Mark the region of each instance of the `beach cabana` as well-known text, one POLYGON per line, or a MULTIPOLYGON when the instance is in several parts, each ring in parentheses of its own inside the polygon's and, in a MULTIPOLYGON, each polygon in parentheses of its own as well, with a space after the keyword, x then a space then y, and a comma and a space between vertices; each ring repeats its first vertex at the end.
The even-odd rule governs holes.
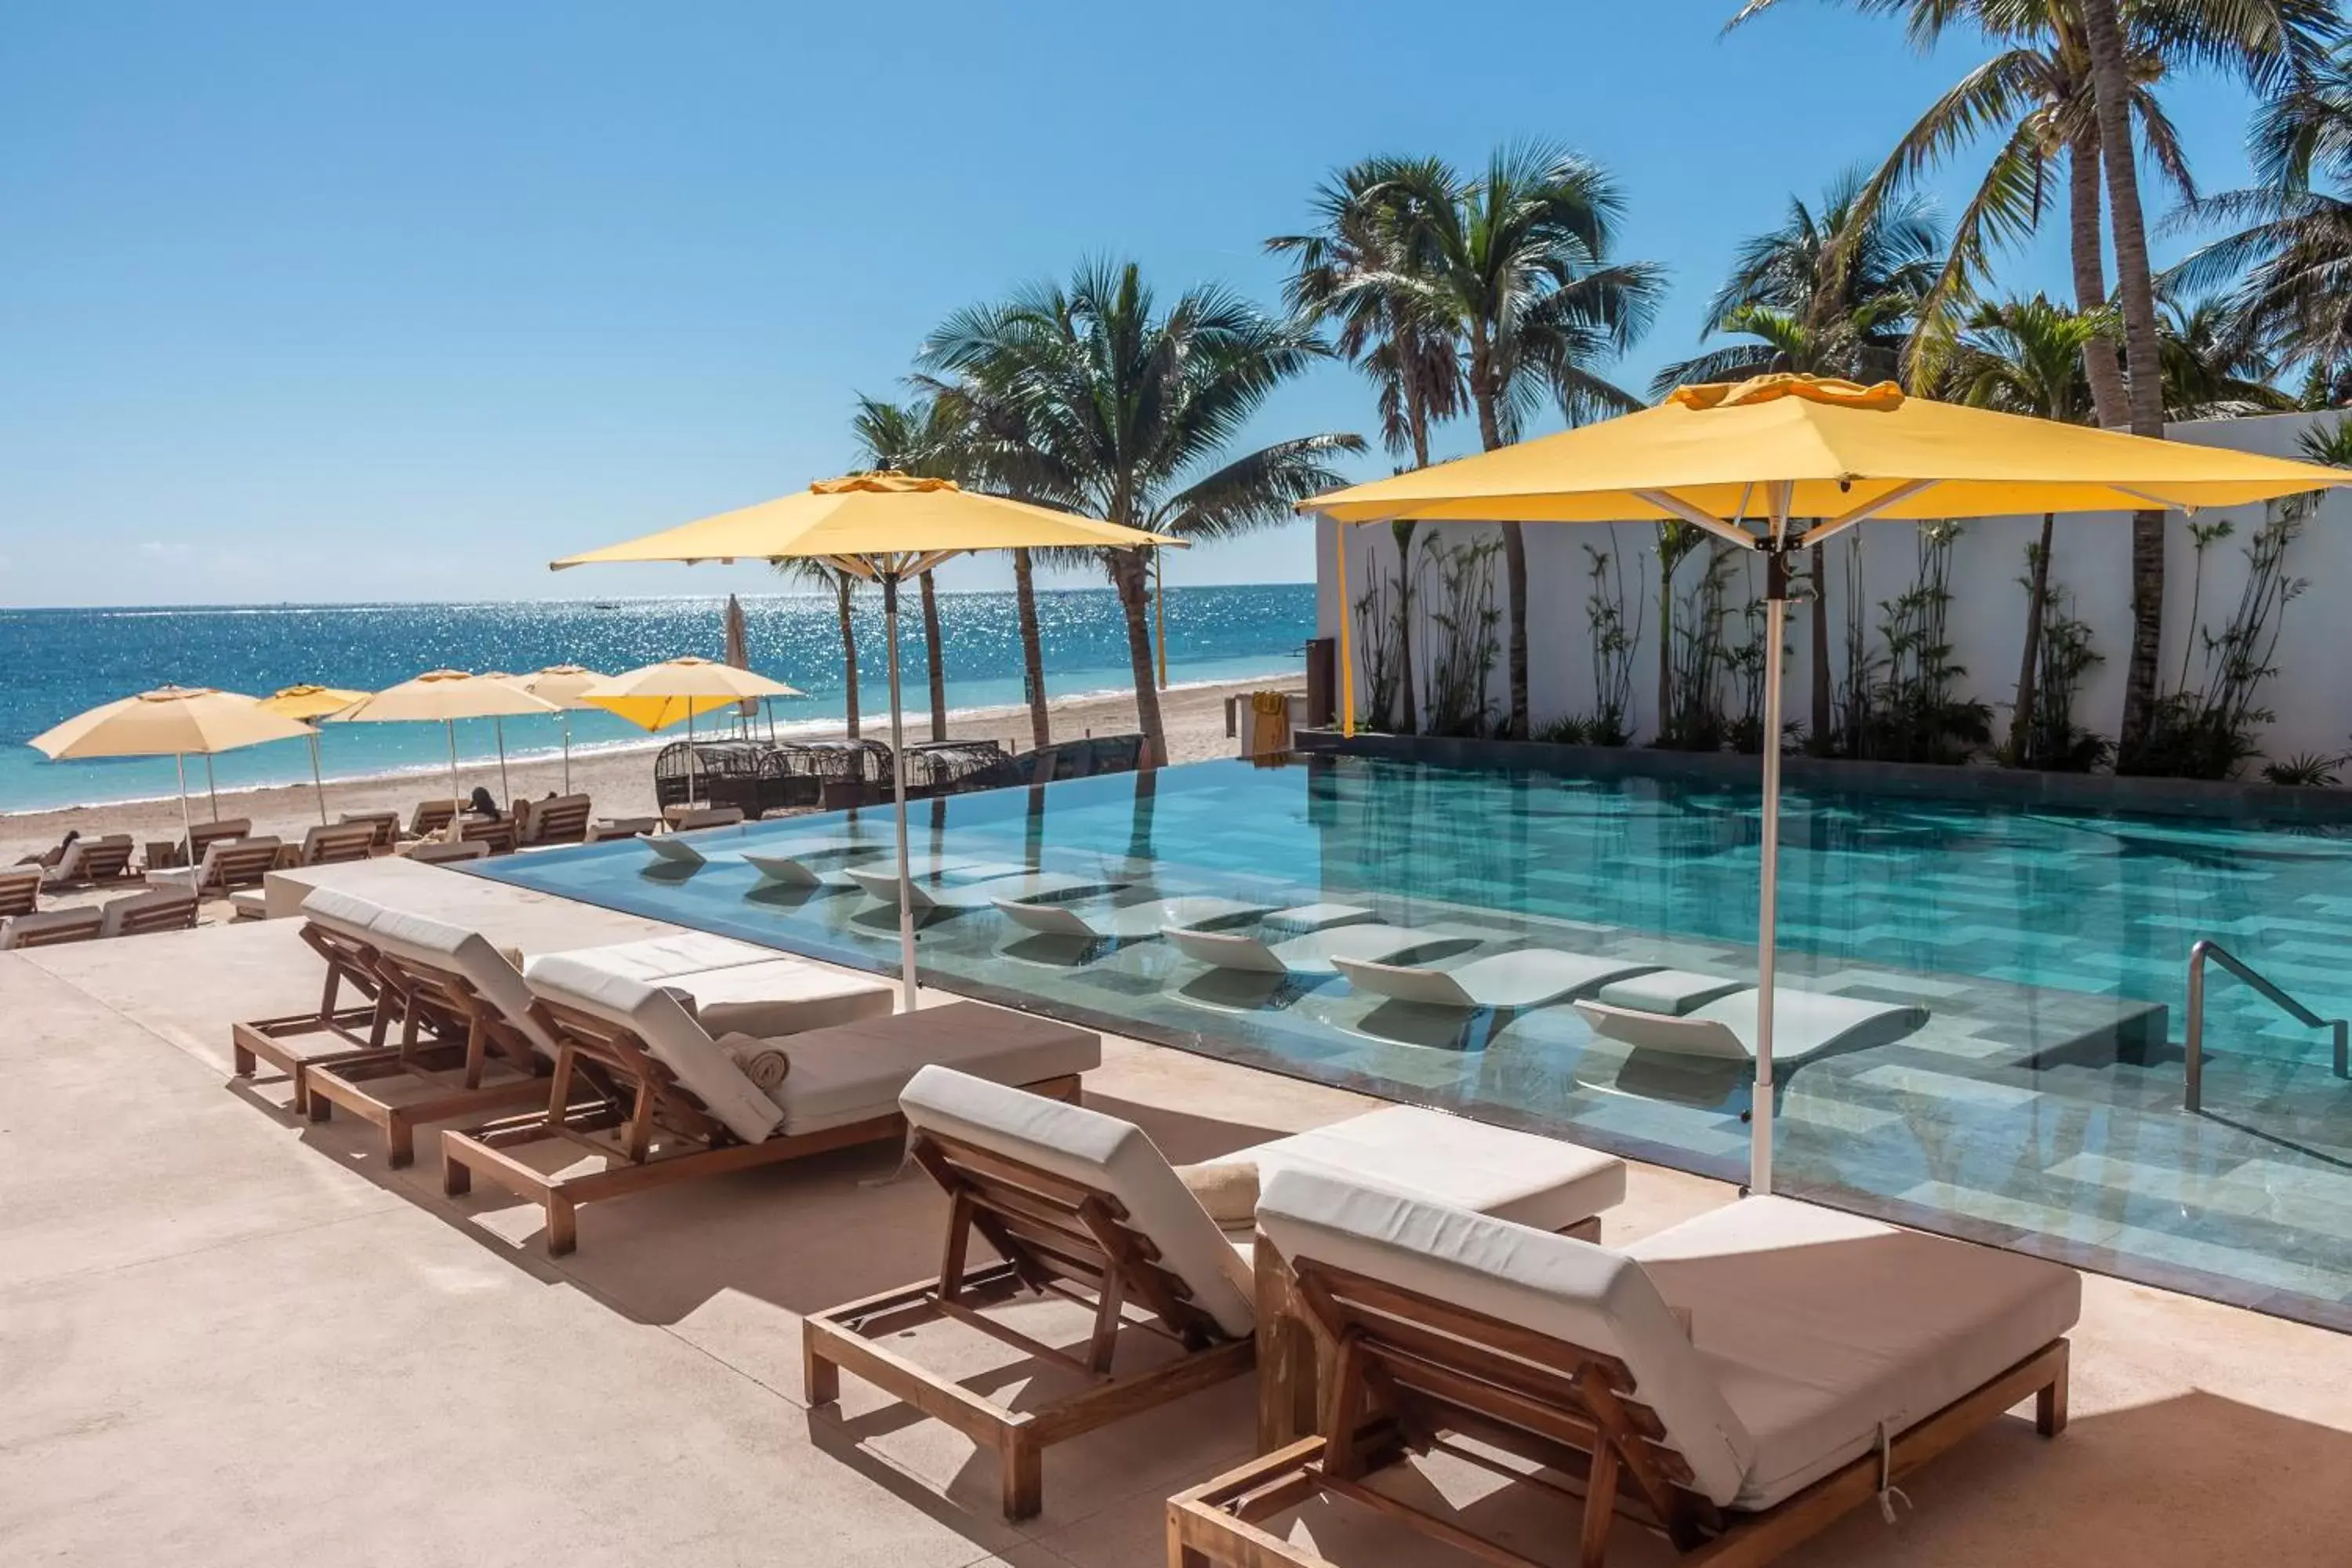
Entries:
POLYGON ((1023 548, 1145 548, 1181 542, 1135 529, 963 489, 951 480, 877 471, 818 482, 782 498, 551 563, 555 570, 591 563, 818 560, 882 586, 888 656, 896 824, 900 896, 898 905, 902 995, 906 1009, 916 1004, 915 919, 908 873, 907 789, 898 624, 898 586, 963 553, 987 550, 1023 548))
MULTIPOLYGON (((557 706, 505 679, 450 669, 436 669, 369 696, 325 720, 330 722, 443 722, 446 730, 452 799, 461 800, 454 726, 458 720, 558 712, 557 706)), ((458 827, 454 819, 449 829, 454 838, 458 827)))
POLYGON ((364 691, 333 689, 315 684, 298 684, 281 689, 261 700, 261 705, 280 716, 310 722, 310 747, 320 824, 328 823, 328 811, 323 791, 320 733, 314 723, 368 696, 364 691))
POLYGON ((1311 499, 1300 508, 1339 522, 1343 730, 1353 733, 1353 685, 1345 609, 1345 527, 1395 521, 1557 523, 1680 520, 1762 556, 1766 569, 1766 658, 1759 949, 1750 1187, 1759 1195, 1771 1191, 1772 1054, 1784 626, 1797 553, 1870 520, 1916 521, 2052 512, 2126 514, 2153 506, 2191 513, 2352 484, 2352 472, 2201 446, 2162 441, 1908 396, 1897 386, 1774 374, 1738 384, 1683 386, 1654 408, 1311 499))
POLYGON ((310 725, 273 711, 252 696, 207 689, 164 687, 90 709, 32 738, 28 744, 55 760, 173 755, 178 769, 185 846, 194 842, 194 830, 187 793, 185 758, 313 734, 310 725))

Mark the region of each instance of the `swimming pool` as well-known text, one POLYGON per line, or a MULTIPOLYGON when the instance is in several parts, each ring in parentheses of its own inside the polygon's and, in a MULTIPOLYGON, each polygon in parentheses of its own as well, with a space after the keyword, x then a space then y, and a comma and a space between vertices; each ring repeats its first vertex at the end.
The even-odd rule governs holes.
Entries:
MULTIPOLYGON (((1782 1190, 2340 1327, 2352 1327, 2352 1085, 2332 1076, 2329 1042, 2217 972, 2207 1000, 2205 1115, 2183 1112, 2180 1045, 2187 953, 2213 937, 2326 1016, 2352 1014, 2352 832, 1813 791, 1784 800, 1780 943, 1784 984, 1925 1010, 1926 1022, 1898 1039, 1809 1062, 1782 1078, 1775 1178, 1782 1190)), ((1265 906, 1342 902, 1445 941, 1450 963, 1534 944, 1733 977, 1753 976, 1759 825, 1755 789, 1651 779, 1597 780, 1349 757, 1267 765, 1223 762, 916 804, 914 852, 1049 872, 1081 912, 1116 897, 1210 895, 1265 906)), ((1160 939, 1111 942, 1032 933, 977 900, 926 919, 918 942, 926 978, 959 989, 1255 1065, 1542 1130, 1717 1176, 1745 1173, 1747 1065, 1636 1050, 1596 1034, 1566 1005, 1482 1015, 1360 994, 1341 977, 1271 975, 1205 967, 1160 939)), ((765 882, 740 856, 889 837, 887 810, 771 821, 694 837, 712 859, 698 870, 667 867, 635 841, 501 858, 468 868, 513 884, 880 970, 895 965, 896 910, 856 889, 765 882)))

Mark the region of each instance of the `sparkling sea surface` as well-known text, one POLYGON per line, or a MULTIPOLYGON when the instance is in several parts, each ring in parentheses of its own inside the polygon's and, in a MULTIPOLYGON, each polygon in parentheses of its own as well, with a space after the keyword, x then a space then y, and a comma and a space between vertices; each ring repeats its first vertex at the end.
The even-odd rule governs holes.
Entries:
MULTIPOLYGON (((570 661, 611 673, 681 654, 721 655, 723 598, 426 605, 271 605, 155 609, 0 610, 0 812, 169 795, 177 788, 172 759, 52 763, 24 744, 32 736, 87 708, 167 683, 216 687, 258 696, 298 682, 375 690, 434 668, 521 672, 570 661)), ((1240 679, 1300 669, 1315 612, 1312 584, 1170 588, 1165 607, 1171 682, 1240 679)), ((751 665, 809 695, 774 705, 778 727, 836 723, 845 711, 845 683, 834 602, 829 598, 775 596, 743 599, 751 665)), ((958 593, 940 595, 948 697, 952 709, 1012 705, 1024 700, 1015 603, 1011 593, 958 593)), ((1041 593, 1042 641, 1049 695, 1065 696, 1131 687, 1123 620, 1108 589, 1041 593)), ((329 778, 437 767, 446 757, 439 725, 364 724, 324 727, 322 759, 329 778)), ((222 786, 297 783, 310 778, 308 743, 298 740, 223 754, 213 764, 222 786)), ((887 712, 880 596, 867 591, 859 596, 861 707, 868 716, 887 712)), ((901 621, 909 711, 921 710, 929 674, 914 595, 901 621)), ((572 714, 573 749, 646 743, 646 733, 606 715, 572 714)), ((504 721, 509 755, 551 754, 560 744, 560 721, 551 717, 504 721)), ((495 754, 490 722, 458 726, 460 756, 475 762, 495 754)))
MULTIPOLYGON (((2210 974, 2205 1114, 2182 1109, 2185 960, 2197 939, 2212 936, 2328 1017, 2352 1014, 2352 837, 2344 830, 1810 790, 1787 797, 1781 871, 1783 984, 1924 1010, 1923 1023, 1781 1070, 1776 1156, 1782 1190, 2338 1327, 2352 1328, 2352 1083, 2334 1076, 2328 1032, 2305 1029, 2218 969, 2210 974)), ((1755 787, 1335 758, 1269 767, 1225 762, 916 803, 913 849, 1066 873, 1076 910, 1154 897, 1210 893, 1274 907, 1339 900, 1431 936, 1442 965, 1534 945, 1753 980, 1759 803, 1755 787)), ((1721 1177, 1745 1174, 1749 1066, 1635 1049, 1596 1034, 1569 1005, 1474 1014, 1363 995, 1336 974, 1274 976, 1203 966, 1156 936, 1117 943, 1031 934, 981 898, 926 919, 918 946, 924 973, 955 988, 1257 1066, 1538 1129, 1721 1177)), ((761 882, 740 852, 782 853, 847 835, 887 843, 887 811, 772 820, 697 837, 710 863, 684 875, 631 842, 506 858, 467 869, 533 889, 879 970, 895 968, 895 910, 849 885, 802 889, 761 882)))

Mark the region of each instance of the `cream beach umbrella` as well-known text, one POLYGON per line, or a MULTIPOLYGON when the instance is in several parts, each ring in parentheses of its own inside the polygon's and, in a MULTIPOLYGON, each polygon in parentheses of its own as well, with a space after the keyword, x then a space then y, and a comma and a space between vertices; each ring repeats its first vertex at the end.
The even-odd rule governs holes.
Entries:
POLYGON ((793 688, 749 670, 694 656, 687 656, 630 670, 583 690, 583 702, 611 711, 650 732, 684 721, 688 727, 689 800, 693 796, 694 755, 691 747, 694 717, 765 697, 803 695, 793 688))
POLYGON ((570 712, 592 709, 596 705, 583 701, 580 694, 589 688, 610 679, 600 672, 575 664, 565 663, 550 666, 532 673, 513 678, 513 684, 562 709, 563 792, 571 794, 570 760, 570 712))
MULTIPOLYGON (((1771 1191, 1772 1060, 1784 621, 1797 552, 1870 520, 1926 520, 2053 512, 2128 512, 2152 507, 2191 512, 2352 485, 2352 472, 2185 443, 2162 441, 1908 396, 1898 388, 1781 374, 1735 384, 1682 387, 1657 407, 1312 499, 1300 508, 1350 526, 1394 520, 1580 523, 1678 519, 1761 555, 1766 565, 1765 694, 1759 931, 1759 1004, 1749 1188, 1759 1194, 1771 1191)), ((1340 620, 1343 728, 1353 731, 1353 681, 1344 607, 1340 620)), ((1344 527, 1338 584, 1346 605, 1344 527)))
MULTIPOLYGON (((261 706, 283 717, 315 722, 368 696, 364 691, 332 689, 315 684, 299 684, 284 688, 260 700, 261 706)), ((329 820, 323 790, 320 733, 314 726, 310 731, 310 747, 320 819, 322 826, 329 820)))
POLYGON ((902 999, 908 1011, 916 1005, 918 982, 908 860, 898 605, 899 584, 966 552, 995 549, 1068 547, 1149 548, 1182 542, 1142 531, 965 489, 950 480, 877 471, 823 481, 776 500, 551 563, 555 569, 604 563, 820 560, 881 585, 884 596, 891 710, 902 999))
POLYGON ((310 725, 272 711, 252 696, 202 688, 163 687, 89 710, 32 738, 28 744, 54 760, 174 755, 178 769, 185 844, 194 842, 184 759, 191 754, 203 755, 311 734, 310 725))
MULTIPOLYGON (((446 730, 452 800, 464 800, 459 789, 454 727, 457 721, 558 711, 557 705, 506 680, 450 669, 436 669, 370 695, 326 719, 326 722, 443 722, 446 730)), ((455 818, 450 827, 453 839, 459 831, 455 818)))

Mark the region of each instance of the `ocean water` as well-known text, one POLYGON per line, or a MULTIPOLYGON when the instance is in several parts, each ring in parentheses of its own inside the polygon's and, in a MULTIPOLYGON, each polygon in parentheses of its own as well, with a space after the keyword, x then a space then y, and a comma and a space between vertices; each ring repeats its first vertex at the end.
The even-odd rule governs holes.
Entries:
MULTIPOLYGON (((25 744, 36 733, 93 705, 170 682, 262 694, 299 681, 373 690, 434 668, 524 671, 571 661, 611 673, 680 654, 720 655, 724 598, 425 605, 264 605, 155 609, 0 610, 0 813, 163 796, 178 787, 171 758, 53 763, 25 744)), ((1304 584, 1169 589, 1165 614, 1171 683, 1238 679, 1298 670, 1314 619, 1314 587, 1304 584)), ((775 596, 743 599, 751 666, 808 694, 774 703, 777 728, 837 726, 846 705, 835 605, 830 598, 775 596)), ((1011 593, 959 593, 940 595, 948 702, 957 710, 1016 704, 1024 699, 1016 611, 1011 593)), ((1130 687, 1123 620, 1108 588, 1040 594, 1047 693, 1055 698, 1130 687)), ((437 724, 323 725, 322 763, 329 779, 446 766, 446 738, 437 724)), ((308 781, 307 743, 290 741, 223 754, 212 762, 222 788, 308 781)), ((859 595, 860 706, 869 723, 887 722, 886 662, 879 595, 859 595)), ((604 714, 572 714, 573 752, 648 743, 646 733, 604 714)), ((925 711, 928 667, 913 595, 901 621, 908 713, 925 711)), ((561 722, 552 716, 504 721, 509 756, 551 755, 560 748, 561 722)), ((494 726, 478 721, 457 727, 461 763, 495 758, 494 726)), ((203 788, 203 763, 191 758, 191 785, 203 788)))

